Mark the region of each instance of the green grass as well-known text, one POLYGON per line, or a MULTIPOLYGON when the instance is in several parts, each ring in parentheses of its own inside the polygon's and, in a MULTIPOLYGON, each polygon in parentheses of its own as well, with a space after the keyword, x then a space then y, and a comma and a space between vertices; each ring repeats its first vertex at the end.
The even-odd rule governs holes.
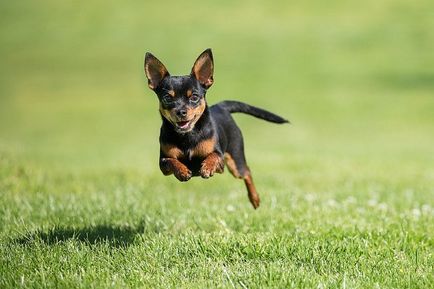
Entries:
POLYGON ((434 5, 429 1, 321 1, 293 3, 286 1, 153 2, 131 1, 25 1, 0 3, 0 51, 3 59, 0 68, 0 288, 90 288, 169 288, 431 288, 434 283, 434 31, 434 5), (158 136, 160 122, 156 97, 146 88, 142 64, 144 51, 151 51, 165 63, 172 74, 186 74, 198 54, 207 47, 213 47, 215 59, 215 83, 208 93, 208 103, 214 103, 226 99, 236 99, 266 108, 290 119, 292 125, 278 126, 244 116, 235 116, 245 136, 247 158, 262 200, 261 207, 255 211, 249 204, 243 184, 226 173, 207 180, 195 178, 185 184, 162 175, 158 168, 158 136))

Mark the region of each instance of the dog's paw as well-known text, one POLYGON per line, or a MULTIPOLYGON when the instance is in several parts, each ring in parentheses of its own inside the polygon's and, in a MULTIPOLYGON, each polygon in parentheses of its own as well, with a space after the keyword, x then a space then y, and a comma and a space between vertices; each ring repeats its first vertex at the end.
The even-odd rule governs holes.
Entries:
POLYGON ((203 162, 199 173, 200 173, 201 177, 206 179, 213 176, 216 173, 222 173, 224 169, 224 163, 219 159, 217 160, 206 160, 203 162))
POLYGON ((192 173, 189 169, 185 168, 181 168, 174 172, 175 177, 180 181, 183 182, 185 182, 191 179, 192 175, 192 173))
POLYGON ((260 199, 258 194, 256 193, 254 194, 250 194, 249 192, 248 196, 251 203, 254 209, 257 209, 259 207, 260 203, 260 199))
POLYGON ((213 176, 215 172, 215 169, 211 167, 204 165, 203 165, 200 170, 200 173, 201 177, 206 179, 213 176))

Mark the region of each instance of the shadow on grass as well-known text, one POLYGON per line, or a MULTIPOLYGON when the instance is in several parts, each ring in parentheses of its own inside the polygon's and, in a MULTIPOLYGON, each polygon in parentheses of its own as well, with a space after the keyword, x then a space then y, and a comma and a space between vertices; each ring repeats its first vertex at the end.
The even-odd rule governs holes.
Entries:
POLYGON ((136 236, 144 231, 144 225, 140 224, 137 226, 117 226, 104 224, 81 228, 56 227, 46 231, 36 231, 14 240, 14 243, 25 245, 30 245, 41 242, 47 245, 54 245, 69 241, 77 241, 85 244, 92 245, 106 244, 112 247, 127 247, 133 242, 136 236))

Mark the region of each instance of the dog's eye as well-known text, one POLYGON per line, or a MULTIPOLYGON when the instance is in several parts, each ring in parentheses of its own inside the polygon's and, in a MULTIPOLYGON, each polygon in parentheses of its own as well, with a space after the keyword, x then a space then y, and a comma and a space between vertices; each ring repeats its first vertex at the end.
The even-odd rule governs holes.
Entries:
POLYGON ((162 100, 163 104, 165 105, 169 105, 173 103, 174 102, 173 97, 167 95, 163 97, 162 100))
POLYGON ((196 95, 192 95, 190 98, 190 101, 194 103, 197 103, 200 99, 200 97, 196 95))

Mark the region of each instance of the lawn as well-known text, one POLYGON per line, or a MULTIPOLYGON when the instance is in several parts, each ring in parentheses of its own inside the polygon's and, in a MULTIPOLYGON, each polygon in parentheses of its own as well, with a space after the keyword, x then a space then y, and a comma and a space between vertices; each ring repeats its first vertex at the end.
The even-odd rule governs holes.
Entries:
POLYGON ((0 288, 373 288, 432 288, 434 280, 434 22, 432 1, 320 1, 293 3, 289 1, 216 1, 212 3, 171 1, 147 3, 143 1, 23 1, 2 1, 0 5, 0 181, 0 288), (289 119, 291 125, 276 125, 242 115, 235 115, 245 137, 247 159, 262 201, 259 210, 252 210, 243 183, 227 173, 206 180, 195 178, 186 183, 162 175, 158 167, 158 139, 160 120, 157 97, 147 88, 143 72, 143 54, 149 50, 163 61, 173 75, 187 74, 199 53, 210 46, 213 50, 215 61, 215 83, 206 96, 210 104, 227 99, 239 100, 268 109, 289 119))

